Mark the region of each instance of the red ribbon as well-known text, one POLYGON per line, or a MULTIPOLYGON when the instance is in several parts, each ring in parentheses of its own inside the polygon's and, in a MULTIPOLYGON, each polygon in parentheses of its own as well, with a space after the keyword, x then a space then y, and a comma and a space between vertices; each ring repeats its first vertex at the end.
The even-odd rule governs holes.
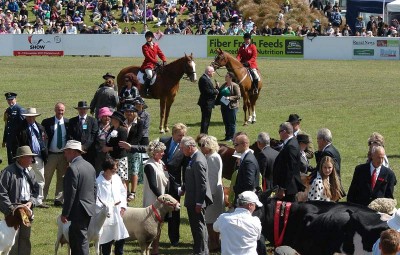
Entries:
POLYGON ((289 202, 276 201, 276 205, 274 217, 274 243, 275 247, 281 246, 286 229, 290 210, 292 204, 289 202), (285 211, 284 212, 282 211, 284 218, 284 219, 282 231, 279 235, 280 218, 281 210, 281 206, 283 206, 285 211))

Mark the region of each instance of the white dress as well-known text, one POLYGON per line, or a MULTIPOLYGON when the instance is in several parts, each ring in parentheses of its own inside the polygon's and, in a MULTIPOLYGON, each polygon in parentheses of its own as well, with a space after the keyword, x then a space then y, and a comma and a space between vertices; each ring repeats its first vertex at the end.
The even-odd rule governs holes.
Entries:
POLYGON ((209 224, 214 223, 220 214, 224 212, 224 197, 222 179, 222 160, 220 156, 217 152, 215 152, 206 156, 208 168, 208 178, 212 195, 213 200, 213 204, 206 208, 205 217, 206 223, 209 224))
MULTIPOLYGON (((98 186, 97 191, 97 196, 105 203, 109 206, 110 217, 106 219, 103 225, 102 231, 99 242, 101 244, 107 243, 113 240, 117 241, 129 237, 129 235, 122 218, 120 214, 121 208, 127 208, 127 192, 122 182, 120 177, 116 174, 112 176, 111 180, 106 180, 103 175, 103 172, 101 172, 96 180, 98 186)), ((99 211, 103 204, 97 198, 96 203, 97 207, 96 210, 99 211)))

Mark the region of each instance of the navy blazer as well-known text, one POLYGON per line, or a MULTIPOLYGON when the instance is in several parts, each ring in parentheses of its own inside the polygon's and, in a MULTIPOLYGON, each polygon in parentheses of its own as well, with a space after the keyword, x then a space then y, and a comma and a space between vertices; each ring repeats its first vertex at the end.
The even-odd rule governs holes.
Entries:
MULTIPOLYGON (((19 128, 16 132, 16 142, 14 146, 16 148, 27 145, 28 146, 32 149, 32 138, 29 129, 29 125, 26 119, 24 120, 23 120, 20 127, 19 128)), ((46 145, 45 140, 46 135, 44 127, 40 124, 36 122, 35 123, 39 130, 39 134, 38 141, 40 145, 40 155, 38 155, 45 163, 47 162, 48 154, 48 149, 46 145)))
POLYGON ((305 187, 302 183, 300 176, 300 160, 301 154, 299 145, 297 140, 293 137, 285 144, 275 160, 273 172, 273 186, 277 185, 281 188, 286 189, 286 195, 295 195, 300 191, 304 191, 305 187))
POLYGON ((371 184, 371 180, 370 163, 366 163, 364 164, 358 165, 355 169, 353 177, 348 193, 347 197, 347 201, 350 202, 367 206, 372 201, 377 198, 393 198, 394 188, 397 182, 394 172, 390 169, 384 166, 382 166, 374 188, 372 191, 371 184))
POLYGON ((63 188, 64 202, 62 211, 62 215, 67 217, 70 220, 79 220, 83 216, 92 216, 95 214, 96 198, 97 194, 96 173, 94 167, 80 156, 78 156, 73 163, 72 162, 68 168, 64 177, 63 188))
POLYGON ((184 161, 184 154, 180 151, 179 147, 179 143, 177 146, 170 160, 168 162, 168 154, 171 144, 173 138, 171 137, 162 137, 159 141, 164 143, 166 147, 164 155, 162 159, 169 173, 176 180, 174 180, 179 187, 182 183, 182 173, 183 169, 182 168, 184 161))
POLYGON ((241 193, 245 191, 254 191, 258 186, 259 188, 259 179, 260 171, 258 162, 254 155, 251 151, 248 151, 244 157, 239 167, 239 168, 234 189, 236 199, 237 197, 240 193, 241 193))
POLYGON ((85 124, 87 125, 87 129, 83 129, 81 124, 80 123, 80 116, 77 116, 70 119, 69 122, 68 128, 69 132, 69 140, 74 140, 79 141, 82 143, 82 147, 87 151, 90 149, 95 150, 94 146, 95 144, 95 140, 97 136, 98 128, 98 124, 96 119, 90 116, 86 116, 85 124))

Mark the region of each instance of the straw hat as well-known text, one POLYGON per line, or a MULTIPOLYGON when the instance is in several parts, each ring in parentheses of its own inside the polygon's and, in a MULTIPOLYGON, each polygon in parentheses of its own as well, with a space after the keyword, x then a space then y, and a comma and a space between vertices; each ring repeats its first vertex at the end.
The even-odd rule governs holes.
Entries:
POLYGON ((32 152, 29 146, 20 146, 22 147, 18 147, 16 153, 16 157, 15 155, 14 159, 17 158, 25 156, 37 156, 37 154, 32 153, 32 152))
POLYGON ((22 115, 28 117, 34 117, 42 115, 39 113, 37 113, 36 108, 27 108, 25 112, 20 115, 22 115))
POLYGON ((74 140, 68 140, 65 146, 62 150, 63 151, 67 149, 77 150, 83 153, 85 152, 82 148, 81 142, 74 140))

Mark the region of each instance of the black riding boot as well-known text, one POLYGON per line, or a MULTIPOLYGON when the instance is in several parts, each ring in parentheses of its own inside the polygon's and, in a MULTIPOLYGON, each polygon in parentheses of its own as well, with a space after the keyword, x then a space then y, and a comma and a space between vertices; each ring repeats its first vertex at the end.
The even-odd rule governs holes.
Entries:
POLYGON ((258 84, 259 80, 257 79, 253 79, 252 85, 253 87, 253 94, 258 94, 258 84))
POLYGON ((151 79, 147 78, 145 78, 144 86, 145 88, 145 92, 146 96, 149 96, 150 94, 150 87, 151 79))

